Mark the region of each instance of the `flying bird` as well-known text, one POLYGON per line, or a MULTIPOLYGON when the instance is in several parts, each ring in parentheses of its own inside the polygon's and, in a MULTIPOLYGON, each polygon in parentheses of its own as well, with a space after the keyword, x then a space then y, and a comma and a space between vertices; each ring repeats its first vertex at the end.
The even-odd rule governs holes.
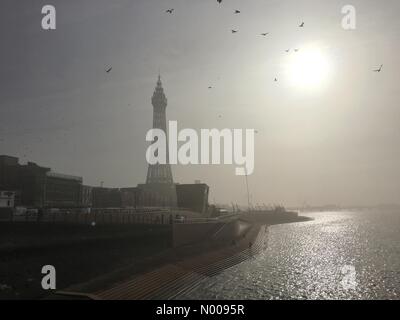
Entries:
POLYGON ((172 14, 174 10, 173 8, 166 10, 166 13, 172 14))
POLYGON ((239 10, 235 10, 234 14, 235 13, 236 14, 240 14, 242 12, 239 10))
POLYGON ((231 30, 233 34, 234 33, 237 33, 239 31, 235 30, 231 30))
POLYGON ((278 79, 276 78, 275 77, 274 82, 278 82, 278 79))
POLYGON ((262 36, 266 36, 270 33, 261 33, 262 36))
POLYGON ((301 28, 303 28, 305 24, 303 21, 299 26, 301 28))
POLYGON ((217 1, 220 5, 222 2, 222 0, 217 0, 217 1))
POLYGON ((381 72, 383 67, 383 63, 379 68, 380 69, 372 70, 375 72, 381 72))
POLYGON ((112 69, 112 67, 111 67, 105 71, 108 73, 110 73, 112 69))
POLYGON ((212 89, 214 87, 210 86, 209 85, 208 89, 212 89))

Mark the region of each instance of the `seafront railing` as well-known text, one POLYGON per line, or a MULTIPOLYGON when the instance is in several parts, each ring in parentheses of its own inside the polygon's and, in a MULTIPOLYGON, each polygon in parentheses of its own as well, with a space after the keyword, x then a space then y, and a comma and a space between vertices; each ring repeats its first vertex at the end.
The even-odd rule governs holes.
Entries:
POLYGON ((15 212, 1 221, 24 222, 77 224, 86 225, 113 225, 118 224, 122 225, 135 224, 143 224, 168 225, 176 223, 183 224, 193 224, 218 222, 235 218, 236 215, 228 215, 221 217, 212 218, 208 217, 195 217, 197 214, 184 209, 170 208, 94 208, 87 209, 73 208, 71 209, 53 209, 31 210, 21 213, 15 212))

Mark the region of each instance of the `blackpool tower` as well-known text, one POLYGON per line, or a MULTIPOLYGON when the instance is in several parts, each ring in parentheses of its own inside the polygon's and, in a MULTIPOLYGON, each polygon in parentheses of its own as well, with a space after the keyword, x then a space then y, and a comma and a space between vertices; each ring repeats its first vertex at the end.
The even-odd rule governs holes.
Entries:
MULTIPOLYGON (((158 206, 175 207, 177 202, 176 195, 176 188, 173 180, 171 167, 169 163, 168 146, 167 144, 167 156, 166 154, 167 164, 149 164, 147 173, 146 184, 140 186, 150 192, 154 195, 153 199, 149 205, 158 206)), ((159 75, 156 87, 152 97, 153 113, 153 128, 163 130, 167 137, 166 113, 167 101, 162 84, 160 75, 159 75)))
MULTIPOLYGON (((160 129, 164 131, 167 137, 166 115, 167 99, 164 93, 162 85, 160 76, 159 76, 155 90, 152 97, 153 113, 153 129, 160 129)), ((167 164, 159 164, 149 165, 147 175, 146 184, 173 184, 172 171, 169 163, 168 146, 167 144, 167 153, 166 157, 167 161, 167 164)))

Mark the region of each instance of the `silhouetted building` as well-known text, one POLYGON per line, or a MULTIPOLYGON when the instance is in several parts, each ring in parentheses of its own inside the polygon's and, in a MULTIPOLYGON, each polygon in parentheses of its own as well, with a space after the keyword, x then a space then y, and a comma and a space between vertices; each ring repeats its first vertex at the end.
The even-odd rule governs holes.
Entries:
POLYGON ((121 193, 121 199, 122 207, 125 208, 136 208, 140 206, 141 206, 140 200, 141 198, 142 190, 136 187, 131 187, 133 188, 122 188, 120 189, 121 193))
POLYGON ((177 184, 176 187, 178 207, 191 210, 196 212, 203 213, 203 214, 207 212, 208 206, 209 186, 205 184, 197 183, 193 184, 177 184))
POLYGON ((31 207, 46 207, 45 195, 46 197, 46 175, 50 170, 50 168, 41 167, 36 164, 32 162, 29 162, 25 165, 20 165, 19 172, 19 189, 21 193, 21 205, 31 207))
POLYGON ((24 165, 19 164, 19 158, 7 156, 0 156, 0 183, 1 189, 16 191, 16 205, 31 207, 75 207, 79 206, 80 195, 80 191, 82 183, 82 178, 73 176, 60 174, 52 172, 50 168, 39 166, 31 161, 24 165))
POLYGON ((45 182, 45 207, 53 207, 57 208, 68 207, 79 207, 80 205, 82 184, 82 178, 74 176, 61 174, 50 171, 46 173, 45 182))
POLYGON ((92 207, 93 203, 93 197, 92 193, 93 187, 84 185, 82 185, 80 191, 80 199, 79 203, 81 207, 92 207))
POLYGON ((112 188, 94 187, 92 190, 92 206, 95 208, 121 208, 122 206, 122 201, 120 189, 116 188, 112 188))
POLYGON ((11 191, 1 191, 0 189, 0 208, 13 208, 15 204, 14 202, 15 200, 15 192, 11 191))
POLYGON ((0 157, 0 190, 4 190, 6 189, 11 190, 15 190, 18 188, 19 168, 18 158, 10 156, 2 155, 0 157))
POLYGON ((129 208, 152 207, 159 207, 166 202, 159 193, 149 190, 145 188, 140 187, 144 185, 141 185, 137 187, 125 188, 108 188, 96 187, 92 189, 92 204, 94 208, 129 208))

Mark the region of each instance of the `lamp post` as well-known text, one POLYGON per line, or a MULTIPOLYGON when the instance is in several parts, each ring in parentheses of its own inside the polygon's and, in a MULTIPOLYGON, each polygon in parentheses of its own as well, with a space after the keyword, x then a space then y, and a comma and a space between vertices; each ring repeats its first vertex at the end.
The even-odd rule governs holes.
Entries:
POLYGON ((249 212, 250 210, 250 195, 249 190, 248 179, 247 168, 245 168, 245 173, 246 185, 247 193, 248 207, 249 212))

